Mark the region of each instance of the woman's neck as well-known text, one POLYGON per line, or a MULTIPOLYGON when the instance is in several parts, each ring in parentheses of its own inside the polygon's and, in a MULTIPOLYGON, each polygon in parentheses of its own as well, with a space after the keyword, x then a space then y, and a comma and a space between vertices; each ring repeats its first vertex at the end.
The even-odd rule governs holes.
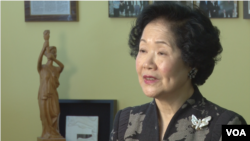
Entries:
POLYGON ((178 110, 188 98, 190 98, 194 92, 194 89, 191 83, 190 85, 171 93, 172 94, 166 94, 160 97, 156 98, 155 99, 158 109, 158 114, 159 132, 159 136, 161 140, 163 139, 165 132, 172 118, 178 110))
POLYGON ((194 89, 191 83, 190 85, 182 87, 182 88, 175 91, 171 93, 160 96, 162 97, 156 98, 155 97, 155 101, 157 105, 161 118, 165 119, 166 118, 172 117, 178 110, 188 98, 190 98, 194 92, 194 89))

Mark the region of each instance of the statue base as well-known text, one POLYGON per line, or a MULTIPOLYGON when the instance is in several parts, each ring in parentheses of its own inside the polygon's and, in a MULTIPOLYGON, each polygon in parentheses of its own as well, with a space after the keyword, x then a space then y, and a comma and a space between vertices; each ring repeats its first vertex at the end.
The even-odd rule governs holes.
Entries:
POLYGON ((52 138, 46 139, 39 137, 37 137, 37 141, 66 141, 66 139, 64 138, 52 138))

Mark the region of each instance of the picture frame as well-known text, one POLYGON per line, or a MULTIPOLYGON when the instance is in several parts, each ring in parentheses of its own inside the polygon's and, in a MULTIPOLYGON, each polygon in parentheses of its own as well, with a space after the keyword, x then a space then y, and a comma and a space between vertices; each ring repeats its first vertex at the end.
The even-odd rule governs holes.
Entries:
POLYGON ((183 5, 190 6, 192 8, 193 8, 194 2, 195 1, 159 1, 155 0, 157 1, 153 0, 153 5, 155 3, 162 4, 171 2, 183 5))
POLYGON ((210 18, 220 18, 224 19, 233 18, 238 18, 239 16, 238 7, 238 1, 196 1, 196 5, 202 10, 210 18))
POLYGON ((25 14, 25 22, 46 21, 78 21, 78 2, 76 1, 26 1, 24 2, 25 14))
POLYGON ((250 1, 243 1, 243 18, 246 19, 250 19, 250 1))
POLYGON ((99 117, 98 132, 98 141, 105 141, 109 140, 109 138, 111 131, 113 127, 113 122, 116 111, 116 107, 117 103, 116 100, 72 100, 60 99, 59 101, 60 109, 59 126, 59 130, 62 136, 65 137, 66 127, 66 116, 97 116, 99 117))
POLYGON ((145 1, 139 0, 137 1, 108 1, 108 14, 110 18, 117 18, 132 17, 136 17, 140 14, 143 9, 144 8, 149 5, 149 1, 145 1))

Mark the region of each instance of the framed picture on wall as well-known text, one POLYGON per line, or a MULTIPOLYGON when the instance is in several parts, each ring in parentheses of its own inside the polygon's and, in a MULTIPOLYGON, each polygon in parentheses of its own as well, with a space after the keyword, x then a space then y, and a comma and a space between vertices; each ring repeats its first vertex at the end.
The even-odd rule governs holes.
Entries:
POLYGON ((26 1, 24 2, 25 10, 25 20, 26 22, 35 21, 78 21, 78 20, 77 1, 26 1))
POLYGON ((98 141, 98 116, 66 116, 66 141, 98 141))
POLYGON ((200 7, 210 18, 238 18, 238 1, 196 1, 196 5, 200 7))
POLYGON ((193 1, 153 1, 153 3, 163 4, 166 3, 172 2, 183 5, 190 6, 192 9, 193 7, 193 3, 194 5, 193 1))
POLYGON ((144 1, 136 0, 134 1, 108 1, 109 17, 137 17, 144 8, 148 5, 149 5, 149 1, 144 1))
POLYGON ((243 1, 243 9, 244 19, 250 19, 250 1, 243 1))

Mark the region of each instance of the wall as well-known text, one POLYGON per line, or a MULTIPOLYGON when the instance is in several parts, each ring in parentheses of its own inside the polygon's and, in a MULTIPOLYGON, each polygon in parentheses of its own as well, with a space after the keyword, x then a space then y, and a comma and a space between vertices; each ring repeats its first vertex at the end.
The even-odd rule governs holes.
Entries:
MULTIPOLYGON (((139 85, 135 68, 135 60, 129 56, 129 49, 127 44, 128 36, 131 25, 135 18, 108 18, 108 1, 96 2, 79 2, 79 22, 25 22, 24 15, 24 1, 12 2, 1 1, 1 26, 2 84, 1 98, 2 114, 2 141, 30 141, 34 140, 41 135, 42 128, 39 116, 39 110, 37 98, 39 83, 39 75, 36 68, 38 57, 43 45, 43 31, 48 28, 51 32, 50 45, 56 46, 58 51, 57 59, 64 63, 65 68, 59 79, 60 83, 58 90, 61 99, 116 99, 118 102, 118 109, 142 104, 153 100, 144 96, 139 85)), ((249 41, 250 33, 250 20, 243 19, 243 2, 239 1, 239 18, 233 19, 212 19, 213 24, 217 26, 221 31, 221 42, 224 48, 222 55, 222 59, 215 68, 214 72, 205 85, 200 87, 200 90, 205 97, 221 106, 234 111, 240 114, 250 123, 250 115, 249 111, 250 103, 250 92, 249 88, 250 84, 250 45, 249 41)), ((43 63, 47 62, 44 56, 43 63)))

